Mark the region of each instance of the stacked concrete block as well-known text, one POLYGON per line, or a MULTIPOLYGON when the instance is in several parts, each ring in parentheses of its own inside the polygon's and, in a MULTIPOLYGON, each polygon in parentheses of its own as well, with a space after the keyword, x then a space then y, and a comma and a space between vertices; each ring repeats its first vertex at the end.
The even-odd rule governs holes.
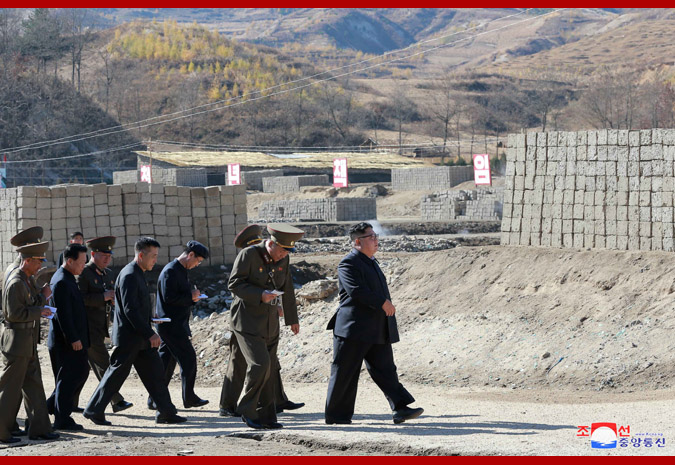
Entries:
POLYGON ((431 221, 460 220, 498 220, 502 218, 503 198, 503 188, 493 187, 480 187, 474 190, 451 190, 435 193, 422 197, 420 207, 422 218, 431 221))
POLYGON ((316 199, 303 199, 265 202, 260 206, 259 216, 267 220, 319 221, 349 221, 372 220, 377 218, 376 203, 375 198, 320 198, 316 199))
POLYGON ((303 186, 325 186, 329 185, 329 179, 328 175, 303 175, 299 176, 266 177, 262 179, 263 185, 263 192, 268 193, 276 193, 299 192, 303 186))
POLYGON ((241 172, 242 180, 242 184, 246 186, 247 189, 254 190, 263 191, 263 178, 274 177, 284 177, 284 170, 280 169, 276 170, 266 170, 244 171, 241 172))
MULTIPOLYGON (((174 186, 207 186, 207 170, 204 168, 165 168, 152 166, 152 184, 158 184, 174 186)), ((113 180, 114 184, 120 184, 140 182, 140 170, 129 170, 125 171, 117 171, 113 172, 113 180)))
POLYGON ((443 191, 459 184, 474 179, 473 166, 443 166, 441 167, 415 168, 409 169, 392 169, 391 176, 392 189, 397 191, 416 190, 430 190, 443 191))
POLYGON ((17 210, 22 209, 27 216, 30 216, 30 220, 35 221, 36 215, 35 187, 20 187, 16 189, 0 189, 0 257, 3 265, 0 273, 4 272, 5 267, 14 260, 16 256, 14 248, 9 241, 11 237, 15 235, 18 230, 17 225, 17 210), (17 190, 23 190, 21 197, 21 205, 17 201, 17 190), (27 195, 27 191, 31 191, 30 195, 27 195))
POLYGON ((506 183, 502 232, 502 244, 587 248, 591 247, 624 250, 673 250, 673 227, 675 130, 654 129, 650 130, 606 130, 571 132, 532 133, 508 136, 506 183))

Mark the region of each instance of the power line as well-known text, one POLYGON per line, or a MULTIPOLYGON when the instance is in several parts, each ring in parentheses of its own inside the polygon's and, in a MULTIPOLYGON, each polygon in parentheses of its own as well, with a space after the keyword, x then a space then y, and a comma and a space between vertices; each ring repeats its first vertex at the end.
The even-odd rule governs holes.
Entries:
MULTIPOLYGON (((240 101, 180 116, 164 119, 169 116, 186 112, 192 110, 188 109, 167 115, 163 115, 102 130, 65 137, 65 138, 25 145, 4 151, 9 154, 27 150, 43 148, 68 142, 74 142, 119 133, 131 129, 140 129, 200 115, 283 94, 303 89, 310 86, 347 76, 406 59, 412 58, 428 52, 443 48, 487 34, 495 32, 529 21, 554 14, 565 9, 558 9, 545 13, 494 29, 433 47, 405 56, 377 63, 373 65, 332 76, 289 89, 279 91, 253 98, 248 96, 258 93, 263 93, 275 88, 288 86, 289 82, 237 97, 240 101), (158 119, 163 120, 140 124, 148 121, 152 121, 158 119)), ((321 75, 356 65, 352 64, 317 74, 321 75)), ((201 108, 233 100, 233 98, 227 100, 195 107, 193 109, 201 108)), ((428 41, 442 40, 458 33, 451 34, 428 41)), ((393 54, 411 48, 407 47, 398 51, 388 53, 393 54)), ((312 78, 307 77, 294 82, 299 82, 312 78)), ((375 58, 362 61, 364 62, 371 61, 375 58)), ((376 57, 383 58, 386 54, 376 57)), ((517 16, 513 14, 506 17, 517 16)))
POLYGON ((32 160, 23 160, 7 161, 3 164, 20 164, 29 163, 59 161, 63 160, 81 158, 96 155, 121 151, 144 145, 145 144, 139 143, 133 143, 125 145, 98 151, 81 154, 59 157, 42 159, 32 160))

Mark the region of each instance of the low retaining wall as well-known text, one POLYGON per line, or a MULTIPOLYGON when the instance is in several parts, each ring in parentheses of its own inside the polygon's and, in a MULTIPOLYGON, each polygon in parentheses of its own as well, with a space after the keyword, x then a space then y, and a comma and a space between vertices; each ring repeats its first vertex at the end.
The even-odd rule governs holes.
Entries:
POLYGON ((452 190, 436 193, 422 197, 420 208, 422 218, 429 221, 456 220, 498 220, 502 218, 504 188, 486 187, 480 187, 475 190, 452 190))
POLYGON ((302 175, 300 176, 267 177, 262 179, 263 185, 263 191, 266 193, 276 193, 299 192, 301 187, 306 186, 329 186, 329 179, 328 175, 302 175))
POLYGON ((259 210, 259 217, 268 220, 322 221, 353 221, 372 220, 377 218, 376 202, 375 198, 322 198, 318 199, 305 199, 263 202, 259 210))
POLYGON ((408 190, 432 190, 441 191, 446 190, 461 183, 474 179, 473 166, 442 166, 440 167, 419 168, 405 169, 392 169, 391 184, 393 190, 403 191, 408 190))
POLYGON ((0 253, 3 269, 15 259, 16 253, 8 240, 19 231, 38 224, 45 229, 44 240, 52 241, 46 258, 53 262, 67 244, 69 234, 80 230, 86 239, 114 234, 117 238, 114 253, 115 265, 123 265, 134 257, 134 242, 141 236, 152 236, 162 244, 158 264, 165 264, 180 254, 185 243, 193 238, 210 247, 210 265, 232 264, 237 253, 233 243, 236 233, 247 225, 245 186, 188 187, 141 183, 130 183, 119 185, 67 185, 47 187, 26 186, 0 190, 0 253))

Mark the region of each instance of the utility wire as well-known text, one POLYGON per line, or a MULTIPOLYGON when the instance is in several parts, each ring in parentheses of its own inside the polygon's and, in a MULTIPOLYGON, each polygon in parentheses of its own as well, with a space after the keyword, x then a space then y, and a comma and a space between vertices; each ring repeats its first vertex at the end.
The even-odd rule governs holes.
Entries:
MULTIPOLYGON (((168 116, 189 111, 189 109, 167 115, 163 115, 123 125, 116 126, 106 129, 38 143, 29 144, 4 151, 9 154, 27 150, 43 148, 62 143, 70 143, 102 136, 111 135, 131 129, 140 129, 200 115, 279 95, 303 89, 307 87, 361 72, 388 64, 407 59, 468 40, 487 34, 495 32, 530 21, 557 13, 565 9, 558 9, 545 13, 494 29, 486 31, 448 43, 428 48, 418 52, 405 56, 385 61, 372 65, 322 79, 289 89, 286 89, 252 98, 247 97, 256 93, 263 93, 274 88, 289 86, 289 83, 285 83, 265 89, 237 97, 245 100, 208 109, 185 115, 164 119, 168 116), (155 121, 142 124, 146 121, 155 121), (160 122, 153 120, 162 119, 160 122)), ((352 64, 317 74, 321 75, 356 65, 352 64)), ((458 33, 454 33, 427 41, 433 41, 445 39, 458 33)), ((388 52, 389 54, 398 53, 402 50, 407 50, 410 46, 395 52, 388 52)), ((216 104, 214 103, 196 107, 194 109, 216 104)), ((300 82, 311 78, 311 77, 295 81, 300 82)), ((371 61, 376 58, 372 58, 362 62, 371 61)), ((383 58, 386 54, 376 57, 383 58)), ((515 14, 507 17, 517 16, 515 14)))

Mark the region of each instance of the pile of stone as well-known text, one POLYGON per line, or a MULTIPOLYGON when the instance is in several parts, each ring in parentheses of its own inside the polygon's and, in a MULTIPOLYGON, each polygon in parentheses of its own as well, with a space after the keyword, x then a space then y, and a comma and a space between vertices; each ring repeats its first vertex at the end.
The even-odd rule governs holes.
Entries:
POLYGON ((503 200, 503 187, 479 187, 474 190, 449 190, 428 195, 422 197, 420 208, 422 218, 428 221, 461 220, 467 221, 490 220, 500 220, 502 216, 503 200))
POLYGON ((391 169, 391 181, 392 189, 396 191, 421 190, 429 190, 440 191, 445 190, 462 183, 473 179, 474 175, 472 166, 441 166, 437 167, 415 168, 408 169, 400 168, 391 169))

